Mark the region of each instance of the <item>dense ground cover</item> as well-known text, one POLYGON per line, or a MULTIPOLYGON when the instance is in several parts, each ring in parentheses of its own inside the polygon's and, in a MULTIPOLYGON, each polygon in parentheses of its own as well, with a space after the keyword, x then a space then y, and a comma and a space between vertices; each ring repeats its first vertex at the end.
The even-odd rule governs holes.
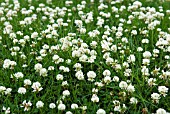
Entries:
POLYGON ((146 0, 141 0, 137 1, 133 0, 70 0, 69 1, 63 0, 0 0, 0 113, 7 113, 20 114, 25 113, 32 114, 37 113, 42 114, 46 113, 51 114, 59 113, 57 114, 115 114, 119 113, 136 114, 148 114, 152 113, 161 114, 167 114, 170 110, 170 94, 169 90, 170 84, 170 1, 146 0))

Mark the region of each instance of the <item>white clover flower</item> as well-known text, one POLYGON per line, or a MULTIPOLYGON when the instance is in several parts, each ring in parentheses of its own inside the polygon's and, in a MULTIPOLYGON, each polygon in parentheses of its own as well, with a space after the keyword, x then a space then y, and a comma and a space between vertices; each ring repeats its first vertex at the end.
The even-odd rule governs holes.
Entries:
POLYGON ((133 104, 137 104, 138 102, 138 101, 135 97, 131 97, 133 98, 130 98, 130 103, 133 104))
POLYGON ((58 74, 56 77, 57 80, 63 80, 64 77, 62 76, 64 75, 58 74))
POLYGON ((128 68, 129 66, 128 62, 124 62, 123 65, 123 67, 128 68))
POLYGON ((13 75, 16 79, 23 78, 24 76, 22 72, 18 72, 13 75))
POLYGON ((132 30, 131 33, 133 35, 137 35, 137 31, 136 30, 132 30))
POLYGON ((126 38, 122 38, 122 42, 127 43, 128 43, 128 39, 126 38))
POLYGON ((168 60, 169 58, 170 60, 170 56, 169 55, 165 55, 165 57, 164 58, 168 60))
POLYGON ((78 107, 78 105, 76 104, 71 104, 71 109, 77 109, 78 107))
POLYGON ((55 55, 52 57, 53 61, 57 61, 60 57, 57 55, 55 55))
POLYGON ((42 108, 44 105, 45 104, 41 101, 38 101, 36 104, 37 109, 38 108, 42 108))
POLYGON ((91 47, 96 48, 98 43, 96 41, 92 41, 90 44, 90 46, 93 46, 91 47))
POLYGON ((67 6, 71 6, 69 5, 73 4, 73 1, 65 1, 65 5, 67 6))
POLYGON ((54 70, 54 66, 49 66, 48 69, 50 71, 54 70))
POLYGON ((105 85, 101 82, 95 82, 95 85, 99 87, 103 87, 105 85))
POLYGON ((92 55, 93 56, 89 57, 87 62, 91 63, 95 63, 94 62, 96 58, 96 56, 92 55))
POLYGON ((143 50, 143 48, 142 47, 138 47, 137 50, 138 52, 142 52, 143 50))
POLYGON ((40 68, 40 76, 44 76, 43 77, 47 76, 48 70, 46 68, 42 68, 41 70, 40 68))
POLYGON ((11 52, 12 57, 13 56, 16 56, 17 54, 17 52, 11 52))
POLYGON ((6 114, 10 114, 11 113, 10 108, 10 107, 7 108, 3 106, 2 109, 5 113, 6 114))
POLYGON ((113 58, 110 58, 110 57, 106 59, 106 63, 107 65, 111 65, 113 62, 114 64, 114 62, 113 58))
POLYGON ((134 85, 133 87, 130 83, 130 85, 128 85, 127 90, 129 92, 134 92, 135 90, 134 85))
POLYGON ((57 107, 56 106, 54 103, 50 103, 49 106, 49 108, 53 109, 57 107))
POLYGON ((98 109, 96 113, 97 114, 106 114, 105 110, 102 109, 98 109))
MULTIPOLYGON (((10 95, 12 90, 11 88, 8 88, 4 91, 5 95, 10 95)), ((0 91, 1 93, 1 89, 0 91)))
POLYGON ((38 64, 35 64, 34 69, 37 71, 35 72, 39 72, 42 68, 42 65, 40 63, 36 63, 38 64))
POLYGON ((18 64, 14 61, 10 61, 10 65, 11 65, 10 69, 14 69, 14 65, 15 66, 18 64))
POLYGON ((31 40, 30 39, 30 36, 26 35, 25 37, 24 35, 24 40, 27 41, 31 40))
POLYGON ((29 79, 25 79, 24 82, 24 86, 27 86, 32 84, 30 80, 29 79))
POLYGON ((88 73, 87 71, 87 76, 89 81, 94 81, 95 76, 96 78, 96 73, 93 71, 89 71, 88 73))
POLYGON ((110 76, 105 76, 104 78, 104 82, 107 84, 111 82, 112 81, 110 76))
POLYGON ((82 28, 83 22, 80 20, 75 20, 75 24, 80 28, 82 28))
POLYGON ((127 108, 125 104, 123 104, 121 111, 124 112, 125 112, 127 108))
MULTIPOLYGON (((127 24, 131 24, 132 22, 133 21, 129 20, 128 19, 127 24)), ((132 33, 131 32, 131 34, 132 34, 132 33)))
POLYGON ((145 51, 143 54, 143 57, 146 58, 150 58, 152 56, 150 52, 149 51, 145 51))
POLYGON ((153 51, 153 55, 154 57, 158 57, 158 55, 160 51, 158 49, 154 49, 153 51))
POLYGON ((70 111, 68 111, 64 114, 74 114, 70 111))
POLYGON ((31 38, 35 38, 38 37, 38 33, 37 32, 33 32, 31 35, 31 38))
POLYGON ((142 59, 142 64, 147 65, 149 65, 150 61, 150 59, 142 59))
POLYGON ((3 68, 5 69, 9 68, 11 64, 11 60, 7 59, 4 60, 3 68))
POLYGON ((64 90, 63 92, 63 96, 69 96, 70 94, 71 93, 67 90, 64 90))
POLYGON ((147 39, 142 39, 142 43, 144 44, 148 44, 149 42, 149 40, 147 39))
POLYGON ((131 74, 132 70, 130 69, 125 69, 124 74, 124 76, 131 76, 131 74))
POLYGON ((120 112, 121 110, 121 106, 119 105, 114 107, 114 111, 120 112))
POLYGON ((161 94, 165 97, 167 94, 165 93, 168 93, 169 88, 168 88, 164 86, 158 86, 158 90, 160 94, 161 94))
POLYGON ((135 59, 135 55, 131 54, 128 58, 128 62, 130 63, 133 62, 131 63, 135 62, 136 58, 135 59))
POLYGON ((25 94, 26 93, 26 89, 24 87, 20 87, 18 90, 18 93, 21 94, 25 94))
POLYGON ((142 75, 147 76, 151 75, 149 73, 149 69, 145 66, 143 66, 141 70, 142 74, 142 75))
POLYGON ((160 95, 157 93, 152 93, 151 95, 151 99, 152 98, 154 103, 159 103, 160 95))
POLYGON ((61 18, 57 19, 57 22, 60 27, 63 23, 63 20, 64 19, 61 18))
POLYGON ((26 59, 27 58, 23 53, 20 57, 23 59, 26 59))
POLYGON ((44 47, 42 48, 46 50, 49 49, 49 46, 46 44, 45 44, 41 47, 44 47))
POLYGON ((122 89, 127 89, 128 85, 125 81, 121 81, 119 84, 119 87, 122 89))
POLYGON ((161 108, 159 108, 158 110, 157 108, 156 114, 167 114, 166 110, 165 110, 161 108))
POLYGON ((83 110, 83 111, 87 110, 87 106, 82 106, 79 108, 83 110))
POLYGON ((113 79, 114 82, 119 82, 119 77, 118 76, 114 76, 113 79))
POLYGON ((84 75, 82 71, 80 70, 81 71, 77 71, 75 75, 76 76, 78 80, 84 80, 84 75))
POLYGON ((66 109, 66 108, 65 104, 62 104, 62 103, 58 105, 58 110, 61 110, 62 111, 66 109))
POLYGON ((44 88, 42 88, 40 83, 38 82, 34 82, 32 85, 33 90, 34 88, 33 92, 38 92, 42 90, 44 88))
POLYGON ((31 106, 32 106, 32 104, 29 100, 27 103, 25 99, 20 107, 24 107, 24 111, 29 111, 31 106))
POLYGON ((119 38, 123 35, 122 32, 116 32, 116 37, 119 38))
POLYGON ((68 64, 70 64, 72 60, 71 59, 67 59, 66 62, 68 64))
POLYGON ((77 71, 81 70, 82 66, 80 63, 77 63, 72 67, 76 69, 75 71, 77 71))
POLYGON ((80 63, 81 62, 86 62, 88 58, 88 56, 84 54, 79 58, 80 63))
POLYGON ((6 90, 6 87, 2 86, 0 86, 0 92, 2 92, 6 90))
POLYGON ((60 70, 64 70, 65 67, 64 66, 60 66, 59 69, 60 70))
POLYGON ((95 50, 91 50, 90 53, 91 56, 93 56, 97 55, 97 52, 95 50))
POLYGON ((91 100, 93 102, 99 102, 99 97, 95 94, 93 94, 91 100))
POLYGON ((40 50, 40 54, 43 58, 44 57, 47 55, 47 50, 43 49, 40 50))
POLYGON ((25 25, 25 21, 20 21, 20 25, 24 26, 25 25))
POLYGON ((110 76, 111 74, 112 73, 108 70, 105 70, 103 73, 104 76, 110 76))
POLYGON ((86 28, 80 28, 80 34, 85 34, 86 32, 86 28))
POLYGON ((69 85, 67 81, 63 81, 62 84, 62 86, 68 86, 69 85))
POLYGON ((98 93, 98 89, 94 88, 92 90, 93 93, 98 93))
POLYGON ((149 86, 158 85, 154 82, 156 82, 156 78, 149 78, 148 80, 148 84, 149 86))
POLYGON ((57 100, 57 102, 55 103, 59 104, 63 104, 63 101, 61 100, 57 100))
POLYGON ((161 74, 159 73, 160 69, 161 68, 156 68, 150 73, 155 76, 156 75, 161 74))
POLYGON ((133 2, 133 5, 136 6, 141 7, 142 5, 143 4, 139 1, 137 1, 133 2))
POLYGON ((104 60, 105 59, 110 58, 111 53, 107 52, 103 55, 104 60))
MULTIPOLYGON (((36 60, 40 62, 41 61, 44 59, 40 56, 38 56, 37 55, 36 60)), ((36 71, 37 72, 41 71, 39 70, 42 69, 42 65, 40 66, 35 66, 40 68, 37 68, 37 71, 36 68, 34 68, 36 71)))
POLYGON ((24 47, 26 43, 24 39, 20 39, 19 42, 19 44, 22 44, 20 45, 24 47))

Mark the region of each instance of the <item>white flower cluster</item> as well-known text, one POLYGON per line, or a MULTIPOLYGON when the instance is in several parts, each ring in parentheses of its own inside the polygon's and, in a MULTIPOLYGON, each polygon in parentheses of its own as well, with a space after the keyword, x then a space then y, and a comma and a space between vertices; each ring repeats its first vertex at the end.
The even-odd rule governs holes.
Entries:
POLYGON ((3 68, 5 69, 9 69, 7 68, 12 69, 14 69, 14 65, 15 66, 18 64, 14 61, 12 61, 8 59, 5 59, 4 61, 3 68))
POLYGON ((7 88, 4 86, 0 86, 0 94, 4 95, 2 94, 9 95, 10 95, 12 91, 12 88, 7 88))
POLYGON ((0 101, 3 101, 1 113, 25 113, 26 110, 29 113, 45 113, 86 114, 99 114, 130 113, 134 114, 141 113, 145 114, 153 112, 157 114, 168 114, 170 94, 169 90, 170 70, 170 30, 169 23, 170 19, 169 0, 159 0, 155 2, 152 0, 97 0, 65 0, 61 1, 57 0, 1 0, 0 5, 0 68, 0 96, 0 101))
POLYGON ((48 71, 45 67, 44 69, 40 63, 36 63, 38 64, 35 64, 34 68, 36 71, 37 73, 38 71, 40 76, 44 76, 44 77, 48 75, 48 73, 47 75, 48 71))

